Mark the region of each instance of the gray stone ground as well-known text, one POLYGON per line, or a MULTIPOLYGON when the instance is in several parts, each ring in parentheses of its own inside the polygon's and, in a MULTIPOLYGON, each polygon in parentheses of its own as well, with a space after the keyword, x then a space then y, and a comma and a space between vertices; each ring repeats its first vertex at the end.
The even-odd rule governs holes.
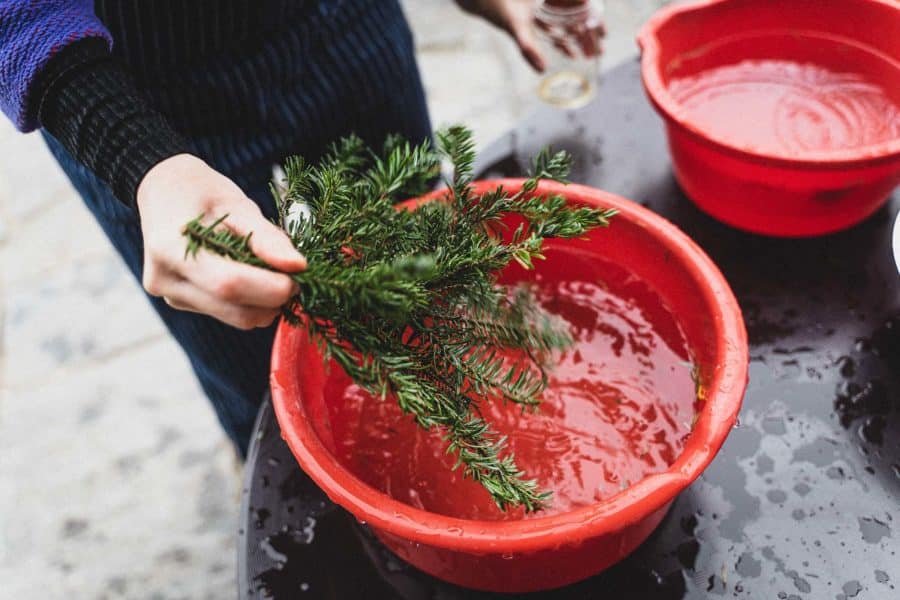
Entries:
MULTIPOLYGON (((113 598, 233 598, 239 468, 179 349, 167 336, 150 307, 36 135, 18 135, 4 119, 0 125, 0 257, 2 261, 2 371, 0 407, 0 599, 113 598)), ((530 79, 510 41, 487 26, 461 14, 449 0, 406 0, 405 5, 416 35, 434 123, 463 122, 475 129, 479 142, 487 142, 509 128, 525 108, 530 79)), ((634 54, 633 32, 662 0, 609 0, 606 67, 634 54)))

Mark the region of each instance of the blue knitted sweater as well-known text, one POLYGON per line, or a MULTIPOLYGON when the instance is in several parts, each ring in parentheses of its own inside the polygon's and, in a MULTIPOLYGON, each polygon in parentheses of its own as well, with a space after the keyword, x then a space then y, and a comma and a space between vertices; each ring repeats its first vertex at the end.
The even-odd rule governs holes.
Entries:
POLYGON ((92 0, 0 0, 0 107, 18 129, 28 131, 37 127, 36 110, 30 105, 32 85, 40 71, 56 53, 69 44, 85 38, 101 38, 111 47, 112 38, 108 30, 94 13, 92 0))

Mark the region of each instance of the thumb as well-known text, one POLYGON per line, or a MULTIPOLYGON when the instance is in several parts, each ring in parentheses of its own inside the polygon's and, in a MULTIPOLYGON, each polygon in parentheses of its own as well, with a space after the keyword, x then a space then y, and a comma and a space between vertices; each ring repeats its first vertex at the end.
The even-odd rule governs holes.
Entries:
POLYGON ((543 72, 547 66, 543 55, 540 50, 535 30, 529 19, 516 19, 511 24, 510 31, 522 55, 531 66, 538 72, 543 72))
POLYGON ((258 211, 251 211, 255 214, 246 214, 228 225, 240 235, 252 234, 249 241, 251 249, 258 257, 276 269, 289 273, 301 271, 306 268, 307 262, 304 256, 296 250, 287 234, 281 229, 269 221, 258 211))
POLYGON ((522 55, 534 70, 543 74, 546 68, 543 56, 536 46, 520 40, 518 44, 522 55))

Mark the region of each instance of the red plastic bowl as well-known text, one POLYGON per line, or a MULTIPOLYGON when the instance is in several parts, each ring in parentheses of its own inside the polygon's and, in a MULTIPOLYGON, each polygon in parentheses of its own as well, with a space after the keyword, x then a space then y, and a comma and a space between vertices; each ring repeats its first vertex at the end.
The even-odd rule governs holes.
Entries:
POLYGON ((865 219, 883 205, 900 178, 900 4, 894 0, 790 0, 707 0, 668 7, 653 16, 638 35, 642 52, 642 77, 647 94, 665 121, 676 177, 688 196, 706 213, 736 228, 767 235, 793 237, 820 235, 844 229, 865 219))
MULTIPOLYGON (((747 381, 748 346, 740 309, 726 281, 711 260, 684 234, 665 219, 630 201, 584 186, 547 183, 538 191, 560 193, 574 203, 619 209, 610 226, 588 241, 578 240, 573 243, 597 247, 610 261, 618 263, 655 287, 681 324, 707 394, 697 421, 681 455, 667 471, 648 476, 607 500, 569 512, 519 521, 479 521, 459 519, 424 511, 400 502, 362 482, 332 455, 331 430, 322 391, 325 376, 321 356, 305 331, 282 322, 275 338, 271 382, 274 407, 283 435, 302 468, 335 502, 369 525, 384 544, 409 563, 437 577, 466 587, 503 592, 522 592, 554 588, 589 577, 626 556, 647 538, 664 516, 672 500, 703 472, 723 443, 736 419, 747 381)), ((522 179, 478 182, 478 191, 483 192, 500 184, 513 191, 521 188, 522 179)), ((418 201, 434 200, 444 192, 437 192, 418 201)))

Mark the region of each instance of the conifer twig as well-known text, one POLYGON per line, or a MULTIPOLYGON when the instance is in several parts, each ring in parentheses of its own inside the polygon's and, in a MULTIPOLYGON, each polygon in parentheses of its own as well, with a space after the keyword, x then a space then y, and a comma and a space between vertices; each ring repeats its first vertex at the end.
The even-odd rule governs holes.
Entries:
MULTIPOLYGON (((615 211, 569 206, 563 197, 535 195, 540 179, 565 180, 571 161, 566 153, 541 152, 534 160, 532 175, 515 194, 501 188, 477 195, 472 185, 475 152, 470 131, 458 125, 437 133, 437 152, 428 143, 417 146, 391 137, 380 155, 366 149, 360 139, 352 136, 338 141, 318 166, 293 157, 286 162, 286 193, 276 196, 281 225, 307 259, 308 269, 291 275, 300 290, 283 309, 284 318, 295 325, 305 324, 328 360, 334 360, 356 384, 383 400, 391 398, 424 429, 439 428, 463 475, 481 483, 501 509, 520 505, 530 512, 547 507, 551 495, 522 473, 502 436, 479 415, 478 402, 496 400, 514 402, 527 409, 536 407, 547 382, 546 369, 550 352, 570 346, 572 340, 560 323, 542 311, 528 289, 509 290, 497 283, 496 274, 514 260, 529 269, 542 256, 542 241, 552 237, 578 237, 597 226, 606 226, 615 211), (422 194, 438 172, 442 155, 454 165, 445 201, 425 203, 413 210, 395 210, 395 201, 422 194), (525 220, 505 241, 496 234, 504 216, 515 212, 525 220), (297 217, 298 202, 308 207, 308 217, 297 217)), ((202 214, 184 227, 188 256, 206 249, 240 262, 272 269, 252 252, 249 235, 240 237, 221 226, 227 214, 206 225, 202 214)))

